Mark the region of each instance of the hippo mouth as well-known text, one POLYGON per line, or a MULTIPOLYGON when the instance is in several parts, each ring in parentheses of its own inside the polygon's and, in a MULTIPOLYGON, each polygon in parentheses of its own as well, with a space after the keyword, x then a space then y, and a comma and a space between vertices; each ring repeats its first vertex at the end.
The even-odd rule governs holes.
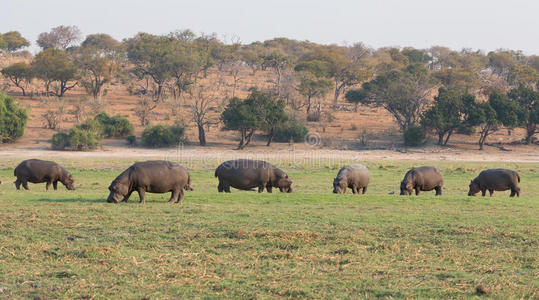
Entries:
POLYGON ((116 195, 111 193, 107 199, 107 202, 110 203, 119 203, 121 199, 119 201, 119 197, 116 197, 116 195))

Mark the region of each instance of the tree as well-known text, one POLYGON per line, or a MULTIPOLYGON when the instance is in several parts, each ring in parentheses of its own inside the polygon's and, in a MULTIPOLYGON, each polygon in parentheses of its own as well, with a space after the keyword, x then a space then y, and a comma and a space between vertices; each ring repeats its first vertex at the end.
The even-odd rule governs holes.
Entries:
POLYGON ((7 78, 17 87, 21 89, 23 96, 26 96, 25 88, 27 84, 31 81, 33 76, 32 71, 30 67, 27 63, 22 62, 20 63, 16 63, 9 66, 1 70, 2 75, 7 78))
POLYGON ((488 136, 494 132, 497 131, 500 125, 509 126, 514 126, 518 124, 518 107, 515 102, 509 100, 506 94, 496 92, 492 92, 487 102, 477 102, 472 98, 467 98, 464 104, 466 117, 465 124, 469 126, 479 126, 480 131, 479 132, 480 136, 478 141, 479 149, 483 151, 483 146, 488 136))
POLYGON ((428 95, 436 83, 425 66, 418 64, 413 64, 401 70, 394 70, 380 75, 370 82, 364 83, 361 89, 349 91, 346 95, 347 101, 354 103, 362 103, 374 107, 382 107, 392 114, 399 126, 401 130, 405 130, 419 121, 421 114, 428 102, 428 95))
POLYGON ((289 66, 291 62, 291 58, 284 55, 278 51, 274 51, 269 54, 262 56, 262 68, 264 69, 269 68, 273 69, 276 75, 276 86, 278 90, 281 83, 281 77, 284 69, 289 66))
POLYGON ((0 36, 0 54, 3 50, 7 49, 8 45, 6 41, 3 39, 3 35, 1 33, 0 36))
POLYGON ((20 33, 16 31, 11 31, 1 35, 3 40, 5 41, 8 52, 13 52, 18 50, 22 48, 30 46, 30 42, 23 37, 22 37, 20 33))
POLYGON ((462 68, 445 68, 441 70, 433 73, 433 76, 439 80, 447 89, 458 91, 461 93, 471 93, 480 86, 479 73, 462 68))
POLYGON ((190 102, 189 106, 192 117, 192 121, 197 125, 198 133, 199 145, 204 147, 207 143, 206 136, 206 127, 218 123, 218 121, 214 116, 215 107, 221 95, 221 84, 213 84, 211 83, 206 85, 200 84, 195 85, 194 87, 190 92, 190 102))
POLYGON ((401 51, 403 55, 407 56, 410 63, 417 63, 426 64, 430 62, 432 58, 424 50, 420 50, 412 48, 406 48, 401 51))
POLYGON ((174 57, 175 49, 174 41, 171 37, 160 36, 144 33, 140 33, 136 36, 126 41, 127 47, 127 56, 129 60, 134 66, 133 72, 139 80, 146 78, 150 79, 154 86, 151 92, 153 101, 157 102, 160 101, 163 95, 165 85, 173 78, 173 74, 175 61, 174 57))
POLYGON ((23 136, 26 124, 28 119, 28 115, 26 109, 20 108, 13 98, 6 95, 0 92, 0 142, 5 143, 13 142, 17 139, 23 136))
POLYGON ((421 125, 429 129, 432 129, 438 136, 438 145, 446 146, 451 136, 455 130, 462 126, 464 120, 463 109, 464 102, 462 98, 473 98, 473 96, 468 94, 461 94, 455 90, 449 90, 441 87, 439 90, 438 96, 434 98, 434 105, 429 108, 421 117, 421 125))
POLYGON ((260 121, 260 129, 268 132, 268 139, 267 146, 270 146, 277 128, 283 126, 287 122, 288 118, 285 112, 285 102, 282 100, 277 100, 275 95, 268 91, 264 91, 252 90, 250 95, 247 100, 248 103, 257 114, 260 121))
POLYGON ((55 89, 52 93, 58 97, 63 97, 65 93, 77 85, 76 77, 77 73, 77 68, 65 50, 53 49, 51 48, 38 53, 31 64, 31 68, 34 75, 45 82, 46 93, 50 94, 50 83, 57 82, 55 89))
POLYGON ((72 51, 74 57, 75 63, 81 71, 80 80, 81 85, 85 88, 88 94, 92 95, 94 99, 100 98, 103 94, 105 84, 109 83, 118 71, 120 67, 124 54, 120 43, 106 34, 89 35, 81 45, 72 51))
POLYGON ((523 85, 534 86, 539 80, 539 75, 536 70, 532 67, 527 65, 520 64, 512 66, 509 72, 508 77, 508 82, 516 86, 523 85))
POLYGON ((256 130, 260 125, 260 121, 257 115, 252 110, 252 108, 245 101, 236 97, 231 99, 229 103, 225 108, 221 115, 221 119, 225 126, 225 129, 232 130, 239 130, 241 137, 238 149, 242 149, 250 143, 251 138, 256 130))
POLYGON ((309 72, 300 72, 300 83, 297 88, 298 92, 302 95, 306 97, 307 101, 306 109, 306 113, 309 114, 311 110, 311 101, 313 98, 324 97, 330 90, 332 86, 332 82, 325 78, 319 78, 309 72))
POLYGON ((43 50, 51 48, 58 49, 66 50, 70 46, 77 42, 81 39, 81 32, 78 27, 74 26, 68 26, 60 25, 60 26, 52 28, 50 32, 44 32, 39 34, 38 38, 36 42, 43 50))
POLYGON ((520 85, 519 87, 514 89, 510 90, 508 94, 509 98, 517 103, 520 109, 519 120, 525 128, 526 132, 526 143, 531 143, 533 135, 538 132, 539 132, 537 124, 539 123, 539 92, 534 91, 533 89, 524 85, 520 85))

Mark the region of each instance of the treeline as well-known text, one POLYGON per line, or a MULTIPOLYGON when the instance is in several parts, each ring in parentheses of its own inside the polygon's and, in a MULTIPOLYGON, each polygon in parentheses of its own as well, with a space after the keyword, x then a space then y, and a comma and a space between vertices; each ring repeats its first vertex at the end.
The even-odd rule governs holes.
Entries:
MULTIPOLYGON (((348 46, 326 45, 280 38, 247 44, 236 41, 223 42, 215 35, 196 35, 189 30, 177 31, 164 35, 141 33, 119 42, 106 34, 92 34, 83 39, 80 30, 73 26, 59 26, 39 35, 37 45, 43 50, 28 62, 15 63, 1 70, 2 74, 25 94, 27 85, 36 79, 42 86, 44 94, 61 98, 76 86, 82 87, 91 97, 98 99, 106 94, 108 85, 116 79, 124 84, 128 92, 140 98, 135 113, 143 126, 149 125, 153 110, 168 99, 186 99, 191 120, 198 128, 199 144, 206 145, 206 129, 211 125, 223 123, 226 128, 239 130, 241 137, 240 148, 247 144, 255 129, 265 131, 269 137, 269 143, 278 129, 295 127, 300 121, 320 121, 324 109, 343 110, 343 100, 360 105, 384 108, 391 114, 405 135, 413 138, 407 142, 416 145, 429 131, 437 134, 439 145, 446 145, 453 133, 480 133, 479 144, 481 148, 487 137, 501 126, 512 128, 521 127, 526 128, 526 142, 530 142, 537 131, 538 114, 539 56, 526 56, 521 51, 500 50, 487 53, 465 49, 457 51, 437 46, 425 49, 387 47, 374 50, 360 43, 348 46), (240 127, 240 122, 224 116, 226 111, 236 110, 246 114, 249 110, 245 103, 256 102, 259 97, 270 99, 289 113, 273 125, 268 125, 264 115, 245 116, 243 122, 257 125, 240 127), (260 70, 271 71, 272 83, 241 101, 236 97, 243 72, 248 69, 254 77, 260 70), (330 108, 322 107, 323 99, 331 98, 330 108), (232 83, 229 87, 223 84, 224 74, 232 83), (296 112, 301 112, 304 119, 300 120, 296 112)), ((15 31, 0 35, 0 50, 10 52, 18 51, 30 44, 15 31)))

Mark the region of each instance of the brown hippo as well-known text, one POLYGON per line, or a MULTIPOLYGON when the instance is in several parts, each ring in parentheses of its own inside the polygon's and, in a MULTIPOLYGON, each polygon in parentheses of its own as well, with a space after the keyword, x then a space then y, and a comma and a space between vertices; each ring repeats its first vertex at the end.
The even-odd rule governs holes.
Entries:
POLYGON ((290 193, 293 191, 292 186, 292 181, 285 172, 265 161, 255 160, 240 159, 236 160, 227 161, 218 166, 215 172, 215 176, 219 179, 218 191, 230 193, 230 186, 242 190, 251 190, 257 187, 260 194, 265 188, 270 194, 273 187, 279 188, 280 191, 290 193))
POLYGON ((415 194, 418 195, 420 191, 427 191, 436 190, 435 196, 442 195, 443 176, 438 169, 430 166, 421 166, 423 167, 414 168, 410 170, 405 174, 404 178, 401 183, 400 188, 400 195, 411 195, 413 190, 415 190, 415 194))
POLYGON ((340 169, 336 177, 333 182, 333 193, 345 194, 347 187, 352 189, 353 194, 359 194, 362 188, 362 194, 365 194, 370 178, 369 172, 367 168, 360 164, 350 164, 352 165, 345 166, 340 169))
POLYGON ((68 190, 75 190, 73 177, 69 172, 55 162, 36 159, 30 159, 22 162, 14 169, 14 176, 17 177, 15 183, 17 190, 20 190, 20 185, 24 186, 24 189, 28 190, 27 182, 36 183, 41 183, 46 182, 46 189, 47 191, 52 183, 54 190, 57 190, 57 184, 59 180, 68 190))
POLYGON ((145 203, 145 193, 164 193, 171 192, 171 197, 169 202, 176 200, 177 204, 183 202, 184 190, 193 190, 190 183, 190 176, 187 170, 177 163, 168 161, 146 161, 144 162, 137 162, 120 174, 117 178, 113 180, 109 187, 110 193, 107 202, 111 203, 126 202, 129 198, 132 192, 137 191, 140 198, 140 203, 145 203))
POLYGON ((520 189, 518 185, 520 178, 519 174, 515 171, 507 169, 489 169, 481 172, 475 179, 470 182, 468 196, 473 196, 480 191, 482 192, 482 196, 485 196, 487 190, 489 191, 491 198, 494 191, 500 191, 511 190, 510 196, 514 198, 515 194, 520 197, 520 189))

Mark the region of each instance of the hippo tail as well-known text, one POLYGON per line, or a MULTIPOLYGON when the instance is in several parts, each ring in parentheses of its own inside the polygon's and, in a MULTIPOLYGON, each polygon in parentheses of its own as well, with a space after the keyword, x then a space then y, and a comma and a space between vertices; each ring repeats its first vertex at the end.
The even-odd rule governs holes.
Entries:
POLYGON ((515 174, 519 183, 520 183, 520 177, 518 173, 516 171, 515 174))
POLYGON ((218 168, 215 170, 214 177, 218 177, 218 168))
POLYGON ((191 185, 191 179, 189 174, 188 176, 187 184, 184 188, 185 190, 192 191, 194 190, 192 186, 191 185))

